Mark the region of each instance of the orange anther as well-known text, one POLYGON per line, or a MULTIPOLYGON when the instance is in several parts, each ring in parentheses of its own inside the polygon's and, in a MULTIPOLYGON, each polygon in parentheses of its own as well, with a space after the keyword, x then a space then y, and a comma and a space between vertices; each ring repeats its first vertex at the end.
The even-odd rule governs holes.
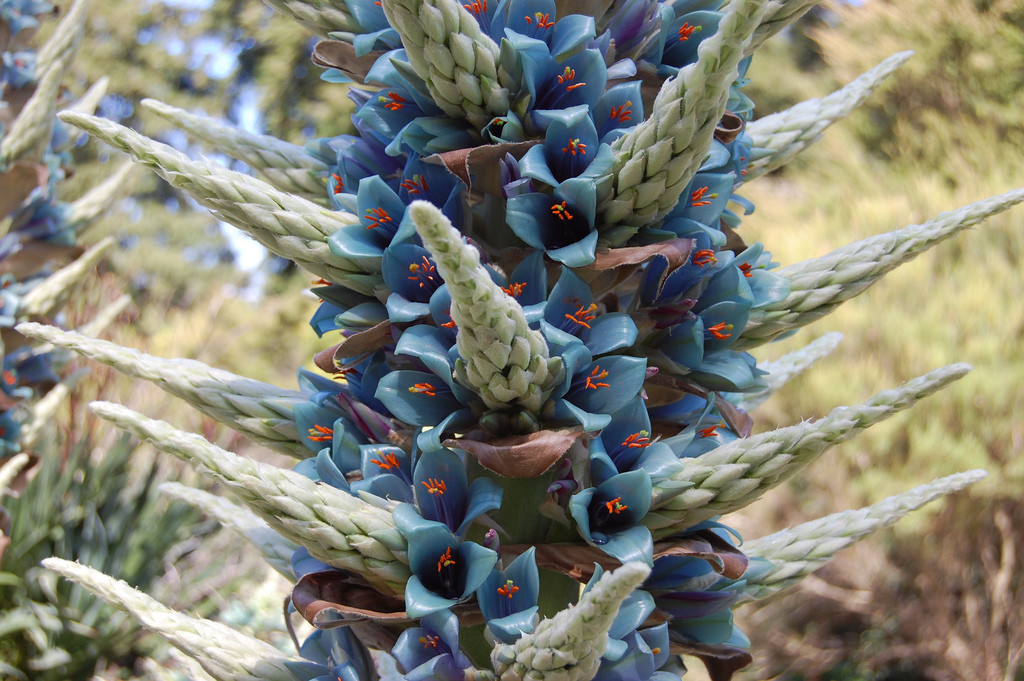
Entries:
POLYGON ((445 553, 440 556, 438 563, 438 572, 441 572, 443 567, 448 567, 457 563, 451 557, 451 549, 452 548, 448 547, 445 553))
POLYGON ((512 598, 513 594, 520 590, 518 586, 514 586, 513 580, 507 580, 505 585, 497 588, 497 592, 501 595, 506 596, 510 599, 512 598))
POLYGON ((331 428, 319 425, 314 425, 313 427, 308 429, 307 433, 310 440, 318 442, 324 442, 332 440, 334 432, 331 428))
POLYGON ((729 338, 732 334, 730 333, 733 328, 733 324, 727 324, 724 322, 720 322, 706 329, 708 332, 717 339, 723 340, 729 338))
POLYGON ((380 458, 384 460, 383 461, 375 459, 371 460, 371 463, 378 465, 381 469, 386 470, 399 469, 399 464, 397 458, 394 453, 387 453, 380 458))
POLYGON ((629 448, 645 448, 651 444, 647 431, 639 431, 630 435, 622 442, 622 446, 629 448))
POLYGON ((609 513, 614 514, 620 514, 624 510, 628 509, 628 506, 621 504, 621 497, 617 497, 612 500, 604 503, 609 513))
POLYGON ((630 121, 632 112, 631 108, 632 102, 628 100, 626 103, 617 107, 613 107, 610 112, 610 118, 617 120, 620 122, 625 122, 630 121))
POLYGON ((436 494, 443 495, 446 491, 446 485, 444 481, 435 478, 431 478, 426 481, 420 481, 427 489, 430 494, 436 494))
POLYGON ((709 249, 702 249, 695 252, 692 259, 693 264, 703 267, 708 264, 718 262, 713 251, 709 249))
POLYGON ((599 364, 586 379, 584 388, 595 389, 602 387, 610 387, 609 383, 597 382, 602 379, 607 378, 610 373, 606 370, 601 372, 599 364))
POLYGON ((565 317, 579 325, 589 329, 592 327, 587 322, 592 321, 595 317, 594 313, 597 309, 597 305, 593 303, 588 307, 586 308, 579 306, 577 311, 572 314, 566 313, 565 317))
POLYGON ((436 395, 435 388, 429 383, 418 383, 408 388, 409 392, 426 394, 427 396, 432 397, 436 395))
POLYGON ((559 204, 553 204, 551 207, 551 213, 557 216, 561 221, 574 219, 574 216, 567 209, 567 201, 563 201, 559 204))

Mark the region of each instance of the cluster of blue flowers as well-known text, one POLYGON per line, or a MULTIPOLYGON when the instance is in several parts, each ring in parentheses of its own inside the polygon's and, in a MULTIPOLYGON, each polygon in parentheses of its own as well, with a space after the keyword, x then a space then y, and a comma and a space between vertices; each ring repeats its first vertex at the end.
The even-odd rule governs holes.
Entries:
MULTIPOLYGON (((4 352, 0 399, 0 458, 20 452, 22 416, 18 404, 56 381, 49 355, 41 355, 26 345, 26 340, 11 330, 19 314, 22 298, 52 271, 51 262, 67 254, 75 239, 75 232, 67 220, 65 207, 55 199, 56 186, 65 176, 64 168, 69 162, 68 148, 70 140, 63 126, 56 122, 49 145, 39 162, 0 158, 0 223, 5 225, 0 241, 0 344, 4 352)), ((40 76, 36 67, 36 53, 30 42, 41 18, 54 13, 53 4, 36 0, 0 0, 0 51, 2 55, 0 82, 3 99, 0 103, 0 141, 4 138, 34 91, 40 76)))
MULTIPOLYGON (((654 568, 643 588, 632 595, 615 621, 597 680, 673 679, 683 672, 679 651, 713 659, 741 655, 747 639, 733 625, 731 609, 746 562, 728 528, 711 521, 654 537, 645 523, 655 493, 686 460, 749 432, 749 419, 722 396, 764 388, 752 356, 732 349, 754 308, 782 299, 790 289, 760 244, 747 247, 735 231, 740 219, 729 207, 753 208, 736 194, 751 152, 741 127, 752 109, 737 80, 708 156, 668 215, 637 228, 603 224, 598 210, 615 158, 612 145, 641 121, 653 98, 649 87, 697 60, 697 46, 718 29, 721 1, 625 0, 598 17, 557 14, 554 0, 479 0, 464 5, 484 33, 500 44, 509 104, 501 115, 458 118, 445 113, 415 71, 380 3, 351 0, 347 6, 365 30, 352 41, 355 55, 383 52, 351 93, 357 133, 308 145, 331 166, 327 192, 334 208, 357 215, 360 221, 330 236, 331 251, 359 267, 362 294, 342 280, 314 289, 323 302, 311 322, 318 335, 340 332, 345 340, 317 358, 333 380, 305 371, 299 378, 311 401, 295 410, 297 423, 313 456, 297 466, 306 476, 368 499, 368 494, 394 504, 393 517, 407 541, 412 576, 399 596, 379 594, 395 611, 370 613, 362 606, 353 621, 377 627, 406 679, 463 679, 466 670, 486 663, 484 640, 510 643, 533 629, 538 618, 568 606, 609 567, 640 560, 654 568), (560 374, 537 394, 535 408, 498 408, 466 383, 450 292, 406 212, 416 199, 434 204, 474 247, 493 282, 518 302, 531 329, 541 334, 560 374)), ((371 679, 369 658, 356 628, 324 628, 303 646, 311 679, 371 679)), ((302 589, 330 583, 350 594, 358 577, 331 568, 299 550, 293 564, 302 589)), ((324 78, 343 82, 352 73, 341 67, 324 78)), ((356 612, 338 597, 335 612, 356 612)))

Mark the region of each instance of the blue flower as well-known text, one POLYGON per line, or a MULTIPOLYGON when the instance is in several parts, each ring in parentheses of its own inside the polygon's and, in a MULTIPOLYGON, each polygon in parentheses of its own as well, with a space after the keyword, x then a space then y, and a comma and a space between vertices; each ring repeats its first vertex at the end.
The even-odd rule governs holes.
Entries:
POLYGON ((405 589, 406 610, 409 617, 418 618, 447 609, 470 597, 488 576, 497 559, 495 552, 472 542, 460 542, 444 524, 423 519, 412 505, 401 504, 392 512, 396 525, 407 539, 409 561, 412 572, 405 589))
POLYGON ((451 450, 444 449, 424 452, 418 458, 414 472, 413 489, 416 504, 423 518, 442 523, 458 537, 463 536, 473 521, 482 514, 500 507, 503 490, 497 483, 487 477, 481 477, 468 484, 465 462, 451 450))
POLYGON ((535 558, 535 547, 530 547, 527 551, 517 557, 502 570, 494 569, 476 592, 477 600, 482 613, 487 621, 487 627, 496 638, 506 643, 512 643, 524 633, 531 632, 535 624, 540 587, 539 574, 535 558))
POLYGON ((347 626, 314 631, 303 643, 298 652, 305 662, 287 662, 286 664, 293 673, 311 681, 360 681, 371 677, 371 671, 374 667, 366 649, 347 626))
POLYGON ((580 535, 586 542, 622 562, 643 561, 650 565, 653 561, 653 541, 650 531, 641 524, 651 505, 652 482, 646 471, 636 470, 616 475, 602 482, 598 486, 585 489, 570 498, 569 508, 580 535))
POLYGON ((423 616, 419 627, 413 627, 402 632, 391 652, 404 674, 403 678, 407 681, 462 681, 465 677, 465 670, 471 666, 471 662, 461 651, 459 645, 459 622, 457 616, 447 610, 423 616))

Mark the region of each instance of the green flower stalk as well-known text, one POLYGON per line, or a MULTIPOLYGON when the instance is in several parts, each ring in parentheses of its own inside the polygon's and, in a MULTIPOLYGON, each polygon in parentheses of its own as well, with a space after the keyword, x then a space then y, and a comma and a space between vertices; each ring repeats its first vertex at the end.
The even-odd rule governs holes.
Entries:
POLYGON ((912 259, 932 246, 989 217, 1004 211, 1024 200, 1024 188, 974 202, 956 210, 942 213, 928 222, 873 236, 837 249, 828 254, 779 269, 777 273, 791 281, 791 291, 784 299, 751 311, 750 320, 733 348, 743 350, 758 346, 792 330, 810 323, 828 314, 843 302, 861 293, 897 266, 912 259))
POLYGON ((310 201, 322 204, 326 202, 325 181, 327 167, 323 162, 309 155, 302 147, 285 142, 274 137, 247 132, 213 118, 194 114, 153 99, 144 99, 141 103, 144 108, 152 112, 216 150, 245 163, 268 182, 279 190, 300 196, 310 201))
POLYGON ((268 643, 244 634, 227 625, 189 616, 170 609, 124 582, 77 563, 57 558, 49 558, 42 561, 45 567, 84 587, 93 593, 132 615, 144 626, 159 633, 171 643, 197 661, 208 674, 218 681, 302 681, 289 668, 290 659, 268 643))
POLYGON ((613 572, 604 574, 593 588, 584 594, 576 605, 540 622, 532 633, 524 635, 511 645, 499 644, 493 650, 491 656, 495 671, 501 681, 522 681, 537 679, 548 681, 589 681, 596 673, 608 641, 608 633, 621 605, 630 594, 641 585, 651 569, 641 562, 628 562, 613 572))
MULTIPOLYGON (((716 127, 725 112, 731 86, 738 76, 738 65, 744 55, 745 47, 770 3, 766 0, 730 0, 716 34, 700 44, 697 63, 686 67, 661 87, 649 118, 613 144, 617 156, 612 170, 613 186, 609 195, 599 202, 599 221, 609 225, 623 225, 635 228, 656 223, 673 208, 708 153, 716 127)), ((624 229, 606 237, 616 245, 622 245, 636 230, 624 229)))
POLYGON ((751 411, 762 403, 794 377, 802 373, 834 350, 842 340, 842 333, 830 332, 813 341, 804 347, 787 354, 774 361, 765 361, 758 364, 758 368, 768 373, 763 377, 768 386, 765 390, 744 394, 730 395, 730 399, 735 401, 737 406, 746 411, 751 411))
POLYGON ((419 201, 410 204, 409 214, 427 250, 431 252, 440 275, 447 285, 452 298, 451 316, 457 327, 457 344, 461 358, 456 364, 456 377, 462 384, 476 392, 490 409, 499 410, 518 408, 534 416, 539 414, 547 389, 560 374, 561 360, 549 356, 547 344, 542 335, 529 327, 520 304, 494 283, 480 261, 478 250, 467 243, 439 209, 427 202, 419 201))
POLYGON ((782 531, 746 542, 743 547, 746 554, 755 560, 755 567, 745 575, 743 591, 746 597, 760 600, 769 597, 794 585, 829 560, 839 550, 882 528, 890 526, 911 512, 934 500, 962 489, 986 477, 987 473, 981 470, 974 470, 938 479, 864 508, 832 514, 782 531))
POLYGON ((222 526, 232 530, 250 542, 260 553, 271 567, 288 579, 294 579, 294 574, 291 567, 291 557, 299 545, 284 538, 250 510, 213 494, 175 482, 165 482, 158 487, 162 493, 191 505, 215 519, 222 526))
POLYGON ((748 124, 745 129, 751 140, 751 159, 744 177, 745 182, 770 172, 786 164, 802 151, 816 142, 827 127, 845 117, 864 102, 889 76, 913 55, 909 50, 891 56, 844 87, 825 97, 802 102, 788 109, 759 119, 748 124))
POLYGON ((107 212, 121 196, 125 194, 131 187, 130 178, 134 170, 134 163, 126 161, 113 171, 109 177, 101 183, 92 188, 75 201, 67 205, 65 217, 68 225, 77 233, 81 233, 107 212))
POLYGON ((880 392, 860 405, 835 408, 824 418, 734 440, 692 460, 684 460, 682 470, 669 479, 677 483, 689 483, 693 486, 678 493, 667 485, 655 485, 651 512, 644 520, 657 539, 710 518, 743 508, 771 488, 793 476, 830 447, 850 439, 861 431, 905 409, 967 374, 971 367, 961 363, 941 368, 909 381, 896 388, 880 392))
POLYGON ((340 39, 346 39, 350 43, 355 32, 360 28, 349 12, 344 0, 266 0, 266 4, 281 14, 290 18, 311 31, 323 37, 333 34, 340 39))
POLYGON ((64 331, 51 326, 28 322, 18 325, 17 330, 24 335, 72 350, 116 369, 123 374, 150 381, 169 393, 183 399, 206 415, 237 430, 256 442, 294 456, 306 456, 308 451, 301 445, 292 412, 296 405, 308 402, 308 397, 299 391, 289 390, 213 368, 194 360, 160 358, 73 331, 64 331))
POLYGON ((499 47, 480 27, 475 17, 457 0, 382 0, 384 13, 400 36, 412 68, 425 83, 435 103, 449 116, 467 120, 477 129, 484 128, 493 117, 507 114, 510 105, 507 79, 499 72, 499 47))
POLYGON ((30 461, 28 454, 22 452, 17 454, 5 461, 0 466, 0 503, 10 490, 12 484, 18 473, 28 465, 30 461))
POLYGON ((95 267, 104 257, 109 249, 116 243, 114 237, 105 237, 68 265, 58 270, 34 287, 23 298, 19 311, 19 317, 50 317, 65 305, 78 291, 85 280, 93 275, 95 267))
POLYGON ((51 139, 62 77, 77 51, 86 25, 84 18, 88 0, 77 0, 57 27, 52 37, 37 53, 36 72, 40 76, 34 92, 0 143, 0 169, 17 160, 37 162, 41 160, 51 139))
POLYGON ((781 31, 799 19, 814 6, 820 4, 820 0, 771 0, 768 5, 767 10, 760 24, 755 31, 751 41, 747 46, 745 54, 751 54, 769 38, 781 31))
POLYGON ((259 515, 285 539, 306 547, 314 557, 332 566, 358 573, 374 587, 387 593, 402 594, 410 573, 407 565, 405 540, 395 528, 391 513, 328 485, 321 485, 293 471, 249 460, 213 445, 200 436, 179 430, 164 422, 146 418, 120 405, 95 401, 90 407, 97 415, 168 453, 199 466, 201 470, 230 489, 236 497, 259 515))
POLYGON ((32 95, 0 142, 0 168, 5 168, 15 161, 41 162, 52 135, 58 95, 63 74, 63 68, 50 68, 39 80, 32 95))
MULTIPOLYGON (((55 28, 54 33, 47 42, 38 50, 36 62, 37 73, 46 73, 55 67, 62 72, 67 68, 77 53, 87 24, 86 13, 88 6, 88 0, 75 0, 55 28)), ((49 118, 53 118, 52 113, 49 118)))
POLYGON ((131 155, 136 161, 152 168, 173 186, 183 190, 222 219, 243 230, 274 253, 293 260, 311 273, 343 284, 350 289, 369 295, 383 285, 380 275, 353 261, 335 256, 327 246, 327 237, 341 227, 356 222, 356 217, 330 210, 276 189, 263 181, 214 165, 195 161, 167 146, 154 141, 132 130, 100 118, 69 112, 61 112, 60 119, 131 155))

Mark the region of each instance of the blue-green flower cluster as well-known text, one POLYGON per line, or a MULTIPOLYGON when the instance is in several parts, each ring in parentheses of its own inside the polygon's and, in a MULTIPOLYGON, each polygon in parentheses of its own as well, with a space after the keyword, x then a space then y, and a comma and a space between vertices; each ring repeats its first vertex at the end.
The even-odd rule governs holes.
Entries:
MULTIPOLYGON (((752 205, 736 195, 751 149, 742 127, 752 105, 739 90, 748 60, 741 62, 708 153, 668 216, 641 227, 623 244, 616 225, 602 223, 598 207, 615 179, 616 142, 636 129, 652 106, 657 85, 698 61, 698 46, 719 29, 721 2, 660 3, 644 0, 615 3, 601 16, 559 15, 553 0, 508 0, 467 3, 350 0, 348 7, 366 31, 353 40, 354 55, 380 55, 351 93, 357 134, 316 141, 307 148, 331 166, 326 192, 333 207, 359 219, 329 236, 331 251, 379 274, 382 286, 369 296, 336 280, 314 290, 323 301, 311 323, 321 337, 340 333, 343 341, 316 357, 331 379, 301 372, 311 402, 296 409, 296 421, 313 456, 296 468, 317 481, 387 504, 407 542, 412 575, 388 612, 373 612, 337 595, 330 611, 374 630, 374 648, 386 640, 405 679, 461 679, 487 663, 483 640, 511 643, 533 630, 539 616, 567 607, 608 568, 635 560, 654 570, 617 616, 596 679, 677 679, 681 651, 712 659, 742 656, 746 640, 731 621, 746 561, 728 528, 709 521, 657 539, 645 524, 655 486, 667 486, 684 461, 750 431, 747 417, 721 397, 765 388, 751 355, 733 350, 753 310, 783 299, 790 289, 760 244, 746 246, 735 230, 752 205), (468 53, 458 35, 407 20, 435 10, 475 21, 477 58, 495 55, 496 73, 481 86, 455 77, 468 53), (494 86, 503 97, 473 102, 472 92, 494 86), (465 96, 466 116, 449 113, 465 96)), ((302 549, 295 563, 299 593, 327 594, 359 578, 315 561, 302 549)), ((319 632, 350 651, 326 663, 337 678, 363 678, 358 635, 319 632)), ((353 70, 340 62, 324 78, 345 81, 353 70)))

